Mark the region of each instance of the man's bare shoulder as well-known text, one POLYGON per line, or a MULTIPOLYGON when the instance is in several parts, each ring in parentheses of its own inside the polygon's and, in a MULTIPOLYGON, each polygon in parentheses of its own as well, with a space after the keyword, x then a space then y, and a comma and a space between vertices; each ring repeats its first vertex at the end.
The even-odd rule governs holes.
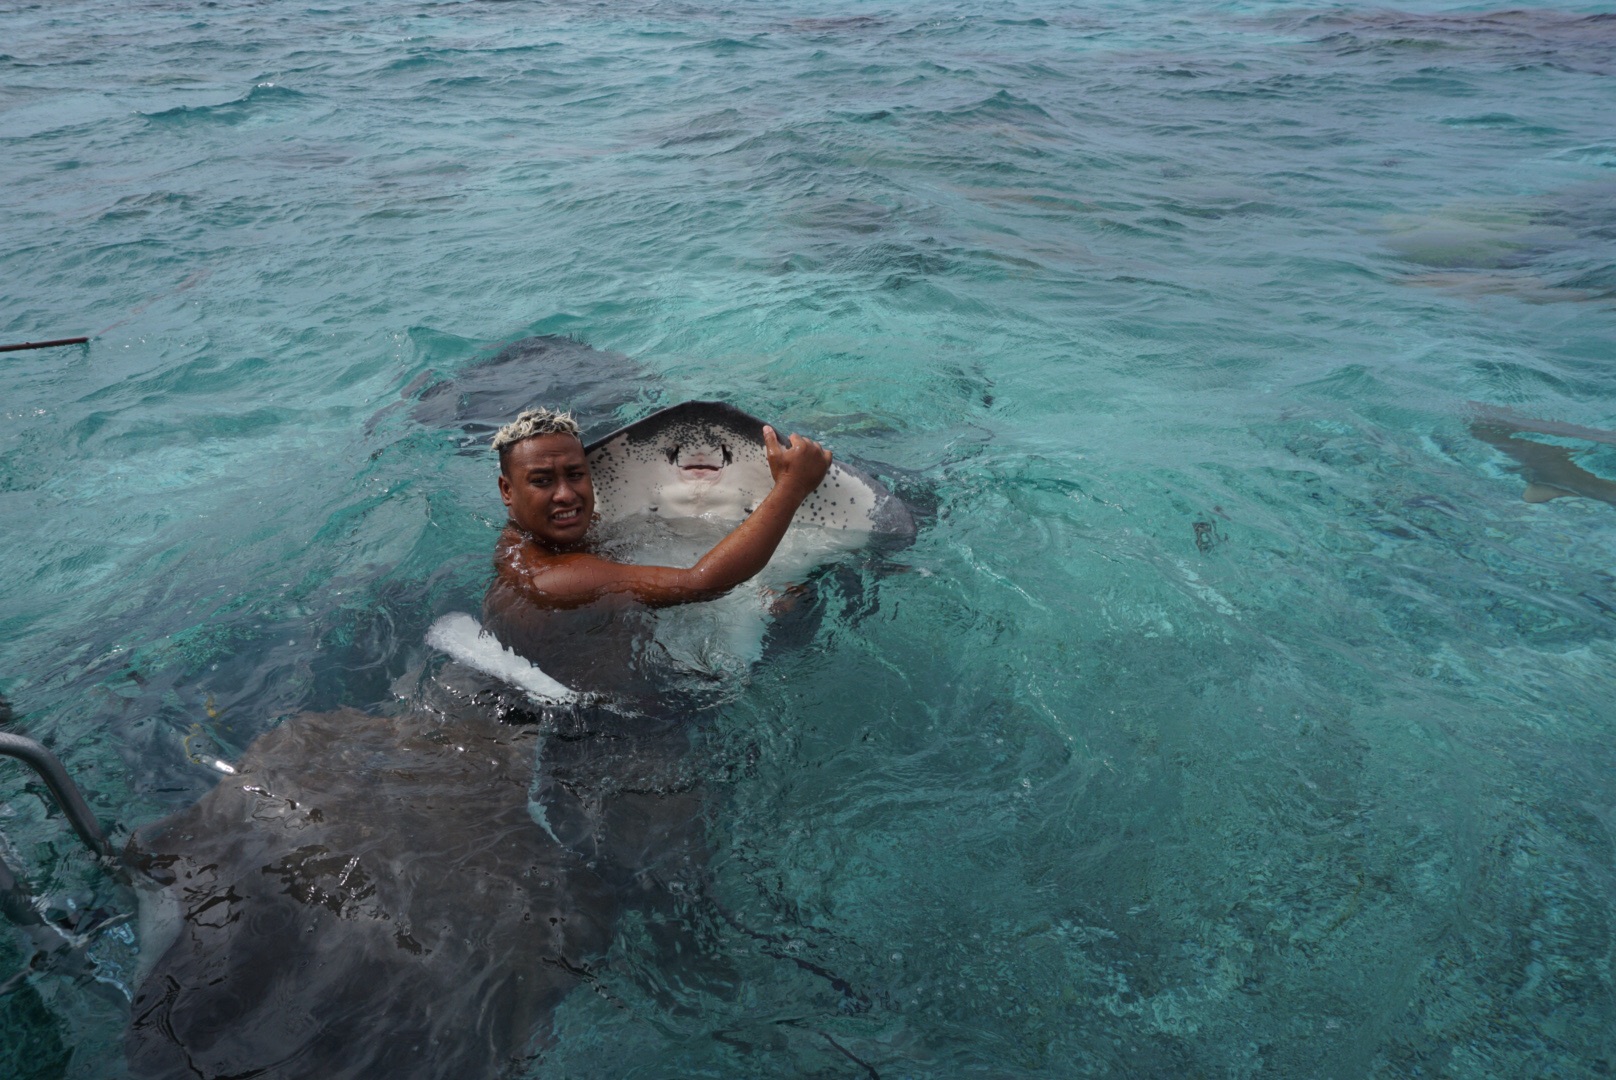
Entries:
POLYGON ((602 561, 598 556, 586 551, 557 552, 540 545, 529 534, 507 524, 496 545, 494 559, 496 570, 501 576, 541 573, 579 558, 602 561))
POLYGON ((495 552, 495 567, 497 575, 508 584, 516 587, 536 601, 567 598, 586 577, 598 577, 600 569, 620 566, 589 552, 558 552, 547 549, 519 530, 508 527, 501 536, 495 552))

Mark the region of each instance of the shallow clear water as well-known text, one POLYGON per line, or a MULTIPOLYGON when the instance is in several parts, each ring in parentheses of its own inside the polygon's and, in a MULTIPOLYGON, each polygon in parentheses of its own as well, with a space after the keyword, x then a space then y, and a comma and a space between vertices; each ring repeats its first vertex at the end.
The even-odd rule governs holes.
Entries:
MULTIPOLYGON (((0 7, 0 338, 96 335, 88 348, 0 355, 0 684, 25 730, 54 744, 107 818, 132 828, 190 803, 217 777, 192 757, 232 756, 290 712, 386 702, 436 614, 476 609, 500 515, 489 464, 387 407, 425 370, 451 371, 522 335, 562 332, 631 355, 653 373, 624 417, 689 397, 718 396, 878 466, 927 513, 918 543, 885 567, 822 583, 810 642, 772 650, 708 727, 713 891, 756 936, 718 928, 743 992, 725 997, 673 980, 629 921, 603 964, 601 991, 567 998, 540 1072, 564 1076, 1603 1075, 1616 1061, 1616 577, 1616 507, 1585 498, 1526 504, 1517 463, 1471 429, 1470 401, 1594 428, 1616 428, 1616 20, 1607 4, 1512 11, 1193 3, 850 5, 823 4, 56 4, 0 7), (789 957, 835 971, 862 1005, 789 957)), ((115 991, 45 972, 0 1001, 7 1076, 117 1076, 126 1008, 115 991)), ((0 766, 2 852, 58 904, 92 891, 97 874, 12 765, 0 766)), ((1546 437, 1578 451, 1585 469, 1616 480, 1616 450, 1546 437)), ((25 961, 17 939, 0 947, 0 982, 25 961)))

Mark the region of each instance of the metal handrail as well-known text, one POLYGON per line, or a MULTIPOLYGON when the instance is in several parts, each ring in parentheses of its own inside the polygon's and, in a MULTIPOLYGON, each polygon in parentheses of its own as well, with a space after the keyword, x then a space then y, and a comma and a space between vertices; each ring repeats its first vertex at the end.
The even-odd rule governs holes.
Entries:
POLYGON ((95 855, 107 858, 112 856, 112 847, 81 793, 57 757, 39 742, 19 735, 0 732, 0 755, 13 757, 26 763, 38 773, 56 802, 79 836, 95 855))

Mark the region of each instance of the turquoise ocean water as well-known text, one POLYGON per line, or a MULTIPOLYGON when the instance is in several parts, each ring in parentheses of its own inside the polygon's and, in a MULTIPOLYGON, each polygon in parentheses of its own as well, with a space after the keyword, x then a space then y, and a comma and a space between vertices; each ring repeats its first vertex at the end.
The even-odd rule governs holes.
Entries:
MULTIPOLYGON (((451 372, 524 335, 560 333, 633 356, 652 373, 623 419, 689 397, 721 397, 874 463, 924 510, 920 540, 853 590, 826 581, 812 647, 773 650, 711 721, 713 892, 780 946, 720 928, 743 992, 717 996, 663 977, 645 937, 626 925, 601 967, 602 992, 569 996, 537 1073, 558 1076, 1600 1076, 1616 1067, 1616 506, 1580 497, 1529 505, 1520 463, 1476 434, 1473 401, 1584 428, 1616 429, 1616 8, 1197 3, 410 3, 66 3, 0 6, 0 340, 94 334, 89 347, 0 355, 0 684, 23 730, 56 746, 107 820, 136 827, 191 803, 214 782, 196 748, 230 757, 291 712, 385 703, 435 614, 475 608, 500 522, 490 464, 388 407, 425 371, 451 372), (836 973, 866 1001, 850 1001, 782 950, 836 973)), ((41 971, 0 1000, 0 1073, 32 1077, 118 1076, 127 1006, 117 979, 140 943, 125 929, 97 944, 105 983, 41 971)), ((86 902, 98 874, 17 767, 0 763, 0 852, 55 905, 86 902)), ((1591 474, 1616 481, 1616 449, 1595 439, 1545 435, 1591 474)), ((0 982, 28 960, 9 935, 0 946, 0 982)))

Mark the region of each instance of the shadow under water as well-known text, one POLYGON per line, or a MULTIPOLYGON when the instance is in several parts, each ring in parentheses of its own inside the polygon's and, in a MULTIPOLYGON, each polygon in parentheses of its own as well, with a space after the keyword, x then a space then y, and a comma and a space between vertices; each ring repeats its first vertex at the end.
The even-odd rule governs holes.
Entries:
POLYGON ((620 353, 597 349, 573 338, 556 335, 539 335, 513 341, 492 355, 447 377, 428 370, 404 391, 406 399, 414 395, 410 418, 429 427, 458 428, 463 433, 462 448, 478 452, 487 446, 493 433, 524 409, 540 406, 562 407, 570 411, 587 432, 615 425, 617 411, 632 399, 636 389, 645 383, 648 373, 632 359, 620 353))

